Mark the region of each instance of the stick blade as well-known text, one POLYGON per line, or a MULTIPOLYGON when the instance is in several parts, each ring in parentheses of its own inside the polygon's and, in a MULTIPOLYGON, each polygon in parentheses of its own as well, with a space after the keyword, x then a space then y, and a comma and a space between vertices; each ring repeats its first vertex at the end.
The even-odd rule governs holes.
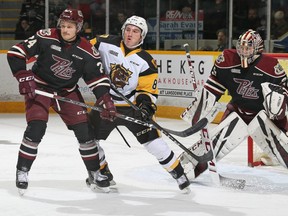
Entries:
POLYGON ((164 129, 168 132, 172 134, 177 136, 184 137, 190 136, 198 132, 205 127, 208 123, 208 122, 207 118, 202 118, 204 119, 199 120, 196 124, 183 131, 175 131, 168 129, 164 129))

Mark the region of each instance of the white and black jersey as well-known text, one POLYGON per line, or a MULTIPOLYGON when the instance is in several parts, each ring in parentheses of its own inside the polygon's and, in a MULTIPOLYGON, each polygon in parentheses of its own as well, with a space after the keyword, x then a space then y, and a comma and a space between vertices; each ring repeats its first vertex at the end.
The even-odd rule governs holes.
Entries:
MULTIPOLYGON (((143 49, 139 48, 133 50, 129 50, 125 47, 121 37, 118 36, 102 35, 90 41, 100 53, 101 57, 104 67, 105 72, 109 75, 114 86, 132 102, 134 102, 138 94, 144 93, 150 95, 151 101, 155 103, 158 96, 158 88, 157 84, 158 76, 158 72, 156 63, 152 56, 143 49)), ((112 89, 110 92, 116 105, 128 105, 125 101, 119 97, 117 95, 112 89)))

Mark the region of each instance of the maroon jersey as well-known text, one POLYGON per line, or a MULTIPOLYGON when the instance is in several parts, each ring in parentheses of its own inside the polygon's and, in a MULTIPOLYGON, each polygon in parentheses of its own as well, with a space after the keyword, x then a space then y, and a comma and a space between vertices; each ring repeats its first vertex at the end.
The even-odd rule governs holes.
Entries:
POLYGON ((261 83, 268 82, 280 85, 286 78, 286 73, 276 58, 275 58, 262 54, 247 68, 242 68, 240 65, 240 58, 235 50, 231 49, 232 50, 225 50, 216 60, 210 75, 204 87, 217 96, 217 100, 227 90, 232 97, 231 102, 234 106, 235 105, 241 113, 241 111, 253 114, 257 114, 260 110, 264 109, 263 104, 264 99, 262 92, 261 83))
POLYGON ((52 28, 54 29, 46 29, 38 31, 35 35, 20 43, 12 47, 7 54, 7 59, 13 74, 14 74, 21 70, 26 70, 26 60, 36 55, 37 59, 32 68, 35 78, 36 83, 57 92, 61 92, 64 90, 71 91, 77 87, 77 83, 80 78, 83 78, 91 90, 96 94, 96 89, 98 89, 96 97, 100 96, 110 88, 108 77, 103 73, 102 65, 98 51, 85 39, 77 36, 77 40, 72 43, 67 43, 62 40, 58 29, 52 28))

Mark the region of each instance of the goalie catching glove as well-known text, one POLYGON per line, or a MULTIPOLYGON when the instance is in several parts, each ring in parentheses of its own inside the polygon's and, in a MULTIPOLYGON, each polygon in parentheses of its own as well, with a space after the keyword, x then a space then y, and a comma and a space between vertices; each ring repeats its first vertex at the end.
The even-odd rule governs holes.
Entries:
POLYGON ((286 115, 287 107, 287 95, 288 95, 287 91, 284 87, 270 83, 266 82, 261 84, 264 100, 263 105, 267 113, 269 118, 273 120, 279 120, 283 119, 286 115))
POLYGON ((111 97, 109 93, 106 93, 97 100, 95 105, 98 106, 102 106, 104 108, 103 111, 100 112, 100 117, 103 119, 108 120, 112 122, 114 120, 116 113, 116 109, 111 97))
POLYGON ((141 94, 137 96, 136 101, 136 106, 140 107, 138 111, 136 111, 136 117, 141 119, 144 121, 150 121, 153 117, 153 116, 157 110, 157 108, 156 104, 153 103, 148 95, 142 94, 141 94))

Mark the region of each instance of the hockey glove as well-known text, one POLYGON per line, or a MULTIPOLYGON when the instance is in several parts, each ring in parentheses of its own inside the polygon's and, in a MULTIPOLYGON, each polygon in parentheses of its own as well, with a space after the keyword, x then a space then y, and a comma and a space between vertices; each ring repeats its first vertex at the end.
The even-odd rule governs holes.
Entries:
POLYGON ((96 101, 96 106, 101 106, 105 109, 101 112, 100 113, 100 117, 103 119, 108 120, 112 122, 115 118, 116 110, 114 103, 109 93, 107 93, 103 95, 96 101))
POLYGON ((150 121, 157 110, 157 108, 156 104, 153 103, 148 95, 142 94, 141 94, 137 96, 136 100, 136 104, 139 108, 139 111, 136 111, 136 118, 139 118, 143 120, 144 121, 150 121))
POLYGON ((18 72, 13 76, 15 76, 19 83, 19 93, 22 95, 26 95, 31 99, 35 98, 36 92, 35 94, 36 84, 34 80, 34 76, 31 70, 22 70, 18 72))
POLYGON ((286 116, 287 106, 287 91, 284 87, 270 83, 266 82, 261 84, 264 98, 264 100, 263 104, 267 114, 269 118, 273 120, 274 119, 278 120, 282 119, 286 116))

